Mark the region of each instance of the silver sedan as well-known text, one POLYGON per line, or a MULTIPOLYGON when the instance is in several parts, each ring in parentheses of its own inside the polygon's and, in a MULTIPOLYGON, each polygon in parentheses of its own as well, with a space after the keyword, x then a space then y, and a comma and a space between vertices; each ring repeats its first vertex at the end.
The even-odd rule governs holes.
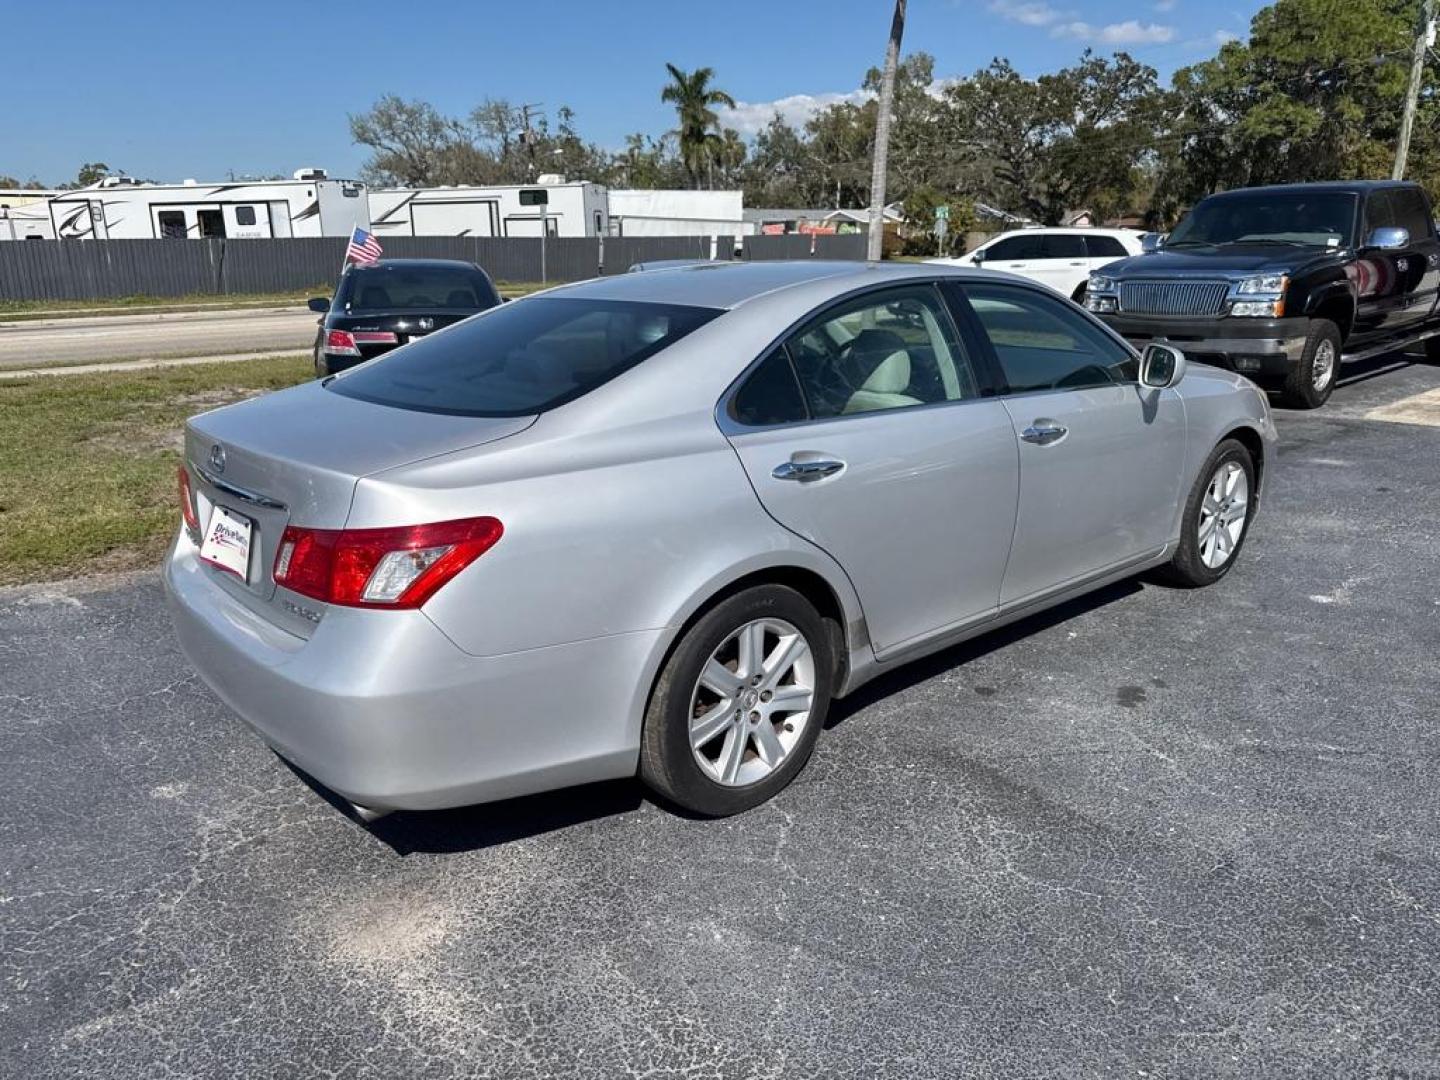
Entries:
POLYGON ((707 265, 598 279, 500 306, 343 374, 193 417, 178 482, 183 521, 164 566, 179 641, 205 680, 271 747, 365 812, 455 806, 636 773, 675 804, 709 816, 736 813, 770 798, 794 778, 815 748, 830 704, 886 670, 1128 575, 1159 567, 1184 586, 1213 584, 1234 565, 1257 507, 1273 427, 1265 400, 1250 382, 1155 345, 1143 356, 1067 300, 1019 279, 934 266, 810 262, 707 265))

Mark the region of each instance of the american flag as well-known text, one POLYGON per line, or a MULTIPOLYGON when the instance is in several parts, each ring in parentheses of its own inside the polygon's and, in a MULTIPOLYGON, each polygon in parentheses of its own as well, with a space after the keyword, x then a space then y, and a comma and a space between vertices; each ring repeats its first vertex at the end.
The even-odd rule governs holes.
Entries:
POLYGON ((378 261, 382 254, 382 248, 375 236, 356 226, 353 232, 345 256, 346 261, 353 261, 360 264, 369 264, 378 261))

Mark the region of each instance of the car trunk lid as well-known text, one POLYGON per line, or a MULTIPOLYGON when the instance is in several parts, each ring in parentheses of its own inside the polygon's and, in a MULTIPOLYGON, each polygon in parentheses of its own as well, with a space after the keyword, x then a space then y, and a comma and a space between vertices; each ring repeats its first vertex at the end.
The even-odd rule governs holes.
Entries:
POLYGON ((308 598, 297 598, 276 588, 272 566, 287 524, 319 529, 341 529, 345 524, 357 482, 362 476, 504 438, 530 427, 535 417, 495 418, 461 417, 391 408, 332 393, 314 382, 193 417, 185 427, 185 458, 195 492, 202 536, 216 505, 251 522, 250 561, 245 579, 213 566, 207 568, 218 584, 259 613, 307 635, 325 605, 308 598))

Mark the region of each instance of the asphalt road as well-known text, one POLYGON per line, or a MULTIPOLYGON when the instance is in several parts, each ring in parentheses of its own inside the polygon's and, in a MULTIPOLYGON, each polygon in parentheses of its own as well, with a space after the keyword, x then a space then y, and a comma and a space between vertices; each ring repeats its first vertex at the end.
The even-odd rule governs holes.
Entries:
POLYGON ((1136 580, 895 673, 840 706, 805 775, 772 804, 727 822, 686 820, 622 782, 455 812, 393 815, 368 832, 340 816, 246 731, 191 674, 172 643, 156 580, 0 592, 0 1075, 19 1077, 1101 1077, 1440 1077, 1440 551, 1440 368, 1380 366, 1351 376, 1323 412, 1279 416, 1284 442, 1241 564, 1216 588, 1188 593, 1136 580))
POLYGON ((114 315, 0 323, 0 370, 111 361, 267 351, 307 351, 315 340, 317 315, 300 306, 294 307, 158 314, 114 315))

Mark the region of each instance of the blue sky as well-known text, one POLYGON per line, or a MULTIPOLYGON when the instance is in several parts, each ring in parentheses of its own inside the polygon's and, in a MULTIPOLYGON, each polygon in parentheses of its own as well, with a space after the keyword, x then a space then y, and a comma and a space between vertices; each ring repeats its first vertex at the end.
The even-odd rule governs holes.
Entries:
MULTIPOLYGON (((59 20, 53 8, 31 3, 0 15, 11 94, 0 152, 0 173, 56 183, 72 177, 83 161, 99 160, 135 175, 164 180, 293 171, 298 165, 323 165, 334 175, 354 174, 366 152, 350 143, 346 118, 387 92, 429 100, 447 112, 462 114, 485 96, 574 108, 584 136, 614 148, 632 131, 663 132, 674 116, 658 99, 666 62, 716 68, 718 83, 746 105, 730 121, 743 129, 762 124, 778 101, 790 115, 856 89, 867 67, 879 62, 888 30, 891 0, 730 0, 718 5, 655 0, 428 3, 418 5, 360 0, 337 6, 258 0, 240 6, 152 0, 138 8, 105 0, 72 0, 59 20)), ((1003 55, 1029 76, 1073 62, 1087 44, 1104 53, 1123 48, 1167 74, 1210 54, 1227 35, 1244 36, 1258 0, 910 0, 904 48, 932 52, 941 78, 964 75, 1003 55)))

